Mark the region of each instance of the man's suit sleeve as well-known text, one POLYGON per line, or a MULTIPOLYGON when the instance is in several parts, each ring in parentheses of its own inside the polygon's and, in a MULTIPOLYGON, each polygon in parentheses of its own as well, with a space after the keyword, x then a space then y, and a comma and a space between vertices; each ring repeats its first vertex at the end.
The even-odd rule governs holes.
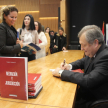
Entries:
POLYGON ((98 87, 103 84, 107 82, 108 82, 108 55, 105 56, 100 58, 97 63, 93 65, 95 65, 93 70, 89 73, 87 74, 83 73, 73 72, 66 70, 65 69, 61 75, 61 79, 64 81, 67 81, 78 84, 79 85, 85 88, 91 89, 97 87, 98 87))
MULTIPOLYGON (((0 53, 16 53, 20 52, 21 48, 19 44, 18 44, 11 46, 7 46, 6 43, 6 35, 7 35, 5 27, 4 28, 1 24, 0 27, 0 53)), ((10 36, 10 38, 11 38, 11 37, 10 36)))

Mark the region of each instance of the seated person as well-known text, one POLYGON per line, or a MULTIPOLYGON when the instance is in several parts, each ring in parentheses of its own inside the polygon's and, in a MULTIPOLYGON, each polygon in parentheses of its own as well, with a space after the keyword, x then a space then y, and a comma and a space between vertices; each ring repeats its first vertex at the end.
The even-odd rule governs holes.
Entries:
POLYGON ((80 31, 78 35, 79 39, 79 43, 81 44, 81 50, 83 50, 86 56, 85 57, 81 59, 76 61, 69 64, 63 64, 62 63, 61 68, 54 69, 56 70, 53 72, 53 76, 61 77, 61 80, 66 81, 68 81, 79 85, 80 87, 77 92, 77 95, 75 104, 75 108, 88 108, 91 103, 97 100, 104 99, 108 99, 108 48, 105 44, 104 42, 104 38, 101 29, 94 25, 88 25, 90 26, 86 26, 80 31), (71 70, 80 69, 84 69, 84 73, 72 72, 69 70, 73 69, 71 70))

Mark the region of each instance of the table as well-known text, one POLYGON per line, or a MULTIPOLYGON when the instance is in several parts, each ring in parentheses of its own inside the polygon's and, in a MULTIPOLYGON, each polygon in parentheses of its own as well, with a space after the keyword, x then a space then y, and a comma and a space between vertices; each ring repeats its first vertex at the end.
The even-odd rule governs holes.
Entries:
POLYGON ((0 96, 0 108, 2 105, 2 108, 19 108, 20 105, 20 108, 36 108, 34 107, 41 108, 72 108, 74 104, 75 97, 77 85, 69 82, 61 81, 61 79, 52 76, 52 72, 49 71, 49 69, 54 69, 61 66, 59 65, 64 61, 62 60, 66 59, 66 62, 69 63, 77 60, 82 58, 84 54, 84 52, 79 50, 68 50, 68 52, 60 52, 53 54, 47 56, 39 59, 28 62, 28 72, 31 73, 41 73, 42 75, 42 81, 43 89, 40 93, 36 99, 28 99, 28 101, 14 99, 2 98, 0 96), (14 107, 15 106, 17 107, 14 107))

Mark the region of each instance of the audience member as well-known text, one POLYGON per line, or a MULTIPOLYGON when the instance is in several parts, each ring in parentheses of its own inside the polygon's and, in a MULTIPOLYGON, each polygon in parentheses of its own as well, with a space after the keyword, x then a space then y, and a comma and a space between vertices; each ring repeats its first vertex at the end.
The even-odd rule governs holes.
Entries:
POLYGON ((66 38, 66 34, 64 33, 64 29, 61 27, 59 27, 59 31, 56 35, 55 43, 54 47, 53 51, 54 50, 53 52, 57 52, 61 51, 66 50, 66 43, 67 45, 66 38))
MULTIPOLYGON (((23 22, 22 28, 17 30, 19 31, 18 32, 20 33, 20 38, 19 36, 20 40, 24 41, 23 42, 23 46, 25 46, 29 44, 30 43, 38 44, 39 42, 38 38, 38 34, 36 30, 35 31, 34 19, 32 15, 28 14, 26 15, 25 16, 23 22)), ((36 59, 35 56, 36 52, 34 51, 33 50, 31 56, 29 53, 22 49, 21 52, 20 57, 28 57, 28 61, 35 60, 36 59)))
POLYGON ((51 28, 47 27, 46 26, 45 33, 48 33, 50 36, 50 29, 51 28))
POLYGON ((38 59, 42 57, 46 56, 45 46, 47 45, 47 39, 44 33, 43 31, 42 33, 42 30, 41 23, 37 21, 34 22, 35 26, 35 31, 36 29, 38 33, 39 43, 40 44, 38 44, 41 49, 41 50, 36 53, 36 59, 38 59))
POLYGON ((47 45, 45 46, 46 54, 47 55, 51 54, 50 53, 50 38, 49 33, 45 33, 45 35, 47 39, 47 45))
POLYGON ((18 11, 16 7, 12 6, 5 6, 7 7, 3 7, 1 10, 2 16, 1 14, 2 22, 0 25, 0 56, 9 56, 13 57, 18 55, 16 54, 20 52, 23 45, 22 40, 21 42, 18 38, 17 40, 17 32, 16 30, 13 26, 15 23, 17 19, 18 11))
POLYGON ((53 29, 51 32, 50 30, 50 49, 51 55, 53 53, 53 49, 55 42, 55 37, 53 29))

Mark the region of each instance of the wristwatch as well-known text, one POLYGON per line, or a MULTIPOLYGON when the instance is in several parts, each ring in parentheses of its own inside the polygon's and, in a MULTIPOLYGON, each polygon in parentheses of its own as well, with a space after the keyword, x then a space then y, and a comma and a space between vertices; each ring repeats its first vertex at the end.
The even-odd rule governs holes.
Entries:
POLYGON ((61 75, 64 70, 59 70, 60 78, 61 76, 61 75))

